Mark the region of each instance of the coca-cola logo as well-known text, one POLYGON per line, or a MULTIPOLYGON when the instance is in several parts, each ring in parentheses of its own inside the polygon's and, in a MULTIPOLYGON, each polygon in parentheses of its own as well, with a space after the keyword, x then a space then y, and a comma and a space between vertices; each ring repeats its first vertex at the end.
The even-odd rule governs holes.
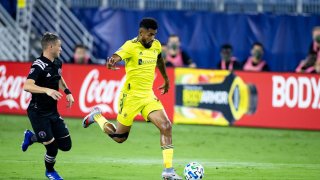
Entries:
POLYGON ((29 93, 23 90, 23 86, 26 80, 26 76, 20 76, 8 75, 7 77, 7 70, 5 65, 0 65, 0 107, 7 107, 10 109, 19 109, 26 110, 31 99, 31 93, 29 93))
POLYGON ((96 69, 92 69, 87 75, 84 80, 80 90, 79 97, 79 106, 81 111, 85 113, 89 113, 92 108, 97 106, 101 109, 103 113, 108 113, 113 114, 118 112, 118 98, 121 88, 124 83, 125 79, 125 75, 121 80, 99 80, 99 76, 100 74, 98 70, 96 69))

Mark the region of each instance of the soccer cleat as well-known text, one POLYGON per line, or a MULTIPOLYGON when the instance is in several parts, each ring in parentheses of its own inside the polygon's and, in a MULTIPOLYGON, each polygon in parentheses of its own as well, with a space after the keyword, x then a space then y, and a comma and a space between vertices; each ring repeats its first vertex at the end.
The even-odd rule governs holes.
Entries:
POLYGON ((49 180, 62 180, 64 179, 60 176, 59 175, 56 171, 49 172, 47 171, 46 170, 45 175, 49 180))
POLYGON ((23 152, 25 152, 27 150, 29 146, 33 144, 32 139, 31 141, 31 137, 35 134, 33 132, 27 129, 24 133, 24 139, 21 146, 23 152))
POLYGON ((101 114, 101 112, 100 108, 96 107, 94 107, 88 115, 83 119, 82 124, 84 128, 86 128, 90 126, 91 124, 95 122, 94 119, 94 115, 99 114, 101 114))
POLYGON ((182 180, 182 178, 177 174, 173 168, 167 168, 163 170, 162 175, 162 179, 165 180, 182 180))

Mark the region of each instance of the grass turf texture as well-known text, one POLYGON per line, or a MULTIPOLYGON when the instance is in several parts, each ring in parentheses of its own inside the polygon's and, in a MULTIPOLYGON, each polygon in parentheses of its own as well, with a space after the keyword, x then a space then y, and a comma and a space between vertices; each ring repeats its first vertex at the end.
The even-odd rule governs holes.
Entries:
MULTIPOLYGON (((205 167, 205 179, 211 180, 220 179, 320 179, 320 132, 245 128, 186 125, 173 125, 173 135, 175 148, 174 157, 174 165, 177 171, 181 175, 186 164, 192 161, 197 161, 205 167)), ((152 123, 138 122, 134 123, 128 140, 122 144, 117 144, 103 134, 96 123, 87 129, 82 128, 80 119, 66 119, 73 142, 72 150, 68 153, 59 151, 55 168, 65 179, 77 179, 144 180, 158 180, 162 171, 162 155, 159 143, 159 133, 152 123)), ((23 136, 23 131, 27 128, 32 129, 27 116, 0 115, 0 179, 44 179, 44 171, 43 156, 46 149, 40 144, 33 144, 26 152, 22 152, 20 147, 23 136)))

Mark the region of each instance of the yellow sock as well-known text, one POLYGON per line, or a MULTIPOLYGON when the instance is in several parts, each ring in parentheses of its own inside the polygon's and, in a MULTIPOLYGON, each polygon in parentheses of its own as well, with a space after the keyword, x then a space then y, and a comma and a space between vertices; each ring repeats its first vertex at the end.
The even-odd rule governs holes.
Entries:
POLYGON ((105 123, 109 123, 109 122, 105 117, 100 114, 96 114, 95 116, 94 114, 94 119, 99 125, 102 130, 103 131, 104 131, 104 127, 105 123))
POLYGON ((163 157, 164 167, 167 168, 172 168, 173 151, 173 148, 171 148, 165 149, 165 147, 161 147, 163 148, 162 153, 163 153, 163 157))

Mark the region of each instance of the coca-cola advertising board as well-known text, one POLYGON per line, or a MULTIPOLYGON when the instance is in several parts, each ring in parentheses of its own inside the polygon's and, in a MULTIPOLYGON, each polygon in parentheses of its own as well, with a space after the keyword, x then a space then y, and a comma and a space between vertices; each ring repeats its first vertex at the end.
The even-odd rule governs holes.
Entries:
MULTIPOLYGON (((117 115, 118 105, 118 96, 125 79, 125 72, 124 67, 120 67, 120 69, 115 71, 111 70, 107 70, 104 66, 94 65, 82 65, 64 64, 62 68, 62 75, 73 95, 76 103, 70 109, 66 108, 67 104, 65 96, 58 102, 58 108, 61 115, 65 117, 83 117, 95 106, 99 106, 107 118, 111 119, 115 119, 117 115)), ((0 113, 17 114, 26 114, 26 110, 31 99, 31 94, 23 91, 23 85, 29 72, 31 64, 29 63, 22 63, 0 62, 0 113)), ((170 81, 172 87, 167 94, 161 95, 158 89, 164 82, 160 72, 157 69, 154 84, 154 91, 156 95, 161 101, 171 121, 173 116, 174 88, 174 73, 173 69, 168 68, 167 71, 170 81)), ((142 117, 138 115, 137 119, 142 119, 142 117)))
POLYGON ((320 130, 320 76, 315 74, 278 73, 264 72, 234 72, 219 70, 191 69, 184 68, 175 68, 175 84, 176 88, 174 122, 177 123, 224 125, 261 127, 282 128, 320 130))

